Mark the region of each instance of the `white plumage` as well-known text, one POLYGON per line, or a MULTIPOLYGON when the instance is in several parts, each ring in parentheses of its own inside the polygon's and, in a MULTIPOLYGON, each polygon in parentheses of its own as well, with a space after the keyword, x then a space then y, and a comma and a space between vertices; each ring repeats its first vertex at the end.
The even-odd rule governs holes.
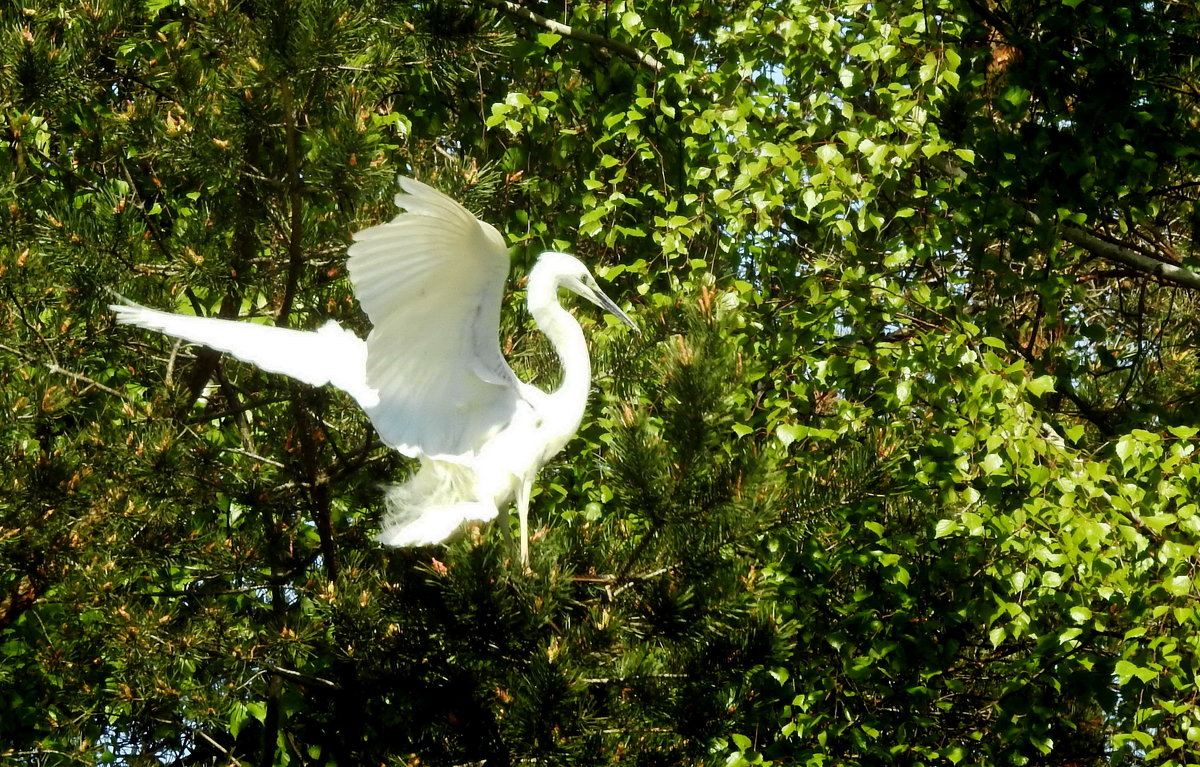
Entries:
POLYGON ((601 292, 586 267, 571 255, 550 251, 542 254, 530 273, 526 292, 530 313, 559 355, 564 374, 561 386, 549 394, 518 380, 500 352, 497 327, 509 260, 501 234, 448 197, 415 180, 402 177, 396 203, 403 211, 391 221, 359 232, 348 252, 350 280, 373 326, 365 342, 332 321, 316 331, 299 331, 252 323, 173 314, 136 306, 112 306, 118 320, 204 345, 313 385, 331 384, 349 393, 364 408, 385 444, 420 461, 419 469, 406 483, 387 489, 387 511, 378 541, 394 546, 421 545, 442 541, 466 520, 490 521, 515 498, 520 518, 522 562, 528 562, 528 501, 533 480, 541 466, 560 450, 579 427, 591 381, 587 348, 579 324, 557 303, 560 286, 582 295, 634 327, 632 321, 601 292))

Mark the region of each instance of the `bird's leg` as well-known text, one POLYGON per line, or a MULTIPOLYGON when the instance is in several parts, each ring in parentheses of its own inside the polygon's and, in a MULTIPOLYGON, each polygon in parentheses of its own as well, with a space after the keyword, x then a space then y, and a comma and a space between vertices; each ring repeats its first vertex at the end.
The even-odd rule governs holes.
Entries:
POLYGON ((522 565, 528 570, 529 566, 529 545, 528 512, 532 483, 532 477, 522 479, 517 490, 517 502, 520 532, 520 552, 522 565))

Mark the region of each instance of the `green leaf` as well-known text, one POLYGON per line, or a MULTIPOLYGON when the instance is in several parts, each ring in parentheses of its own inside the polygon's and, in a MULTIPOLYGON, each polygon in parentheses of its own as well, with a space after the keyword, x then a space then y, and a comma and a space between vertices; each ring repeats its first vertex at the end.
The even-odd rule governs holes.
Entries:
POLYGON ((828 165, 835 165, 842 161, 842 155, 837 146, 831 143, 819 146, 816 151, 816 154, 821 163, 828 165))
POLYGON ((776 435, 779 440, 785 447, 789 447, 802 433, 802 427, 796 425, 786 424, 780 424, 776 429, 776 435))
POLYGON ((949 519, 942 519, 937 522, 935 526, 935 538, 942 538, 951 535, 957 531, 959 526, 956 521, 949 519))
POLYGON ((1135 451, 1137 446, 1135 440, 1128 436, 1123 436, 1118 441, 1116 447, 1116 454, 1123 463, 1128 463, 1135 451))
POLYGON ((1032 379, 1027 382, 1026 387, 1030 392, 1037 396, 1042 396, 1049 392, 1054 391, 1055 383, 1055 377, 1048 375, 1044 375, 1032 379))
POLYGON ((989 630, 988 635, 989 640, 993 647, 997 647, 1002 644, 1006 637, 1006 629, 1002 626, 996 626, 989 630))
POLYGON ((1164 588, 1172 595, 1178 597, 1186 596, 1191 593, 1194 587, 1194 582, 1191 576, 1187 575, 1178 575, 1167 579, 1163 583, 1164 588))
POLYGON ((1116 675, 1118 684, 1122 686, 1129 682, 1134 677, 1145 683, 1153 682, 1157 677, 1157 674, 1153 670, 1138 666, 1124 659, 1117 661, 1114 667, 1114 674, 1116 675))
POLYGON ((1002 470, 1004 466, 1004 461, 1002 457, 995 453, 988 453, 980 463, 981 468, 985 474, 990 475, 994 474, 1002 470))

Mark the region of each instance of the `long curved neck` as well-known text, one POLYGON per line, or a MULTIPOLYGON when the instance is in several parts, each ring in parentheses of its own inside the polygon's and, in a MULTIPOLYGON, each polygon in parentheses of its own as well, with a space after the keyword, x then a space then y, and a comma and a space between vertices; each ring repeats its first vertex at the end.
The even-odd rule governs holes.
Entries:
POLYGON ((560 407, 573 411, 570 415, 581 419, 590 387, 590 362, 584 335, 578 323, 558 302, 558 285, 555 275, 541 272, 535 266, 530 275, 527 291, 528 308, 537 325, 553 346, 563 368, 563 378, 561 384, 551 395, 560 407))

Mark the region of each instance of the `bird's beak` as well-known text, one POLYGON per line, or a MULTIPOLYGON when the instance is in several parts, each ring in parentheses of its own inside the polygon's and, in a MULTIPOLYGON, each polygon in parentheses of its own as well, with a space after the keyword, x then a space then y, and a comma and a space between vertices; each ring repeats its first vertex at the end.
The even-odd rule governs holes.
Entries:
POLYGON ((613 301, 597 288, 589 291, 591 295, 586 296, 590 299, 598 306, 615 316, 625 324, 635 331, 640 333, 640 330, 628 315, 613 301))

